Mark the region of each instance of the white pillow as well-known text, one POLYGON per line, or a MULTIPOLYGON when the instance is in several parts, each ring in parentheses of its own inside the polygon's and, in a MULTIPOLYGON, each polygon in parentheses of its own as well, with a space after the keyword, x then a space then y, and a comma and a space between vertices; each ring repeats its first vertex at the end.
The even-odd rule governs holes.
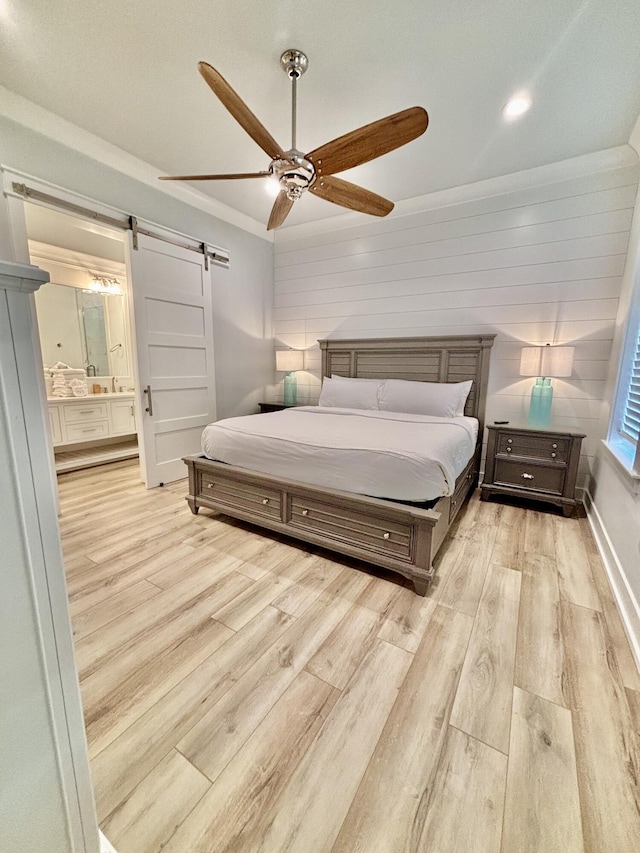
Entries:
POLYGON ((464 414, 464 406, 472 385, 472 380, 459 383, 433 383, 390 379, 385 381, 381 390, 379 406, 381 410, 433 416, 438 417, 453 417, 464 414))
POLYGON ((371 380, 332 376, 324 379, 320 396, 318 402, 318 406, 360 409, 378 409, 378 394, 383 381, 377 380, 371 380))

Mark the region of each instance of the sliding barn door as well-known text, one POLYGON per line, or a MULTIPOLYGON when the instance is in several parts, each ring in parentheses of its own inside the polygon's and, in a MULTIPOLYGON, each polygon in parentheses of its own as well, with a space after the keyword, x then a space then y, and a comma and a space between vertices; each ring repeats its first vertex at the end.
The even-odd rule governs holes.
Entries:
POLYGON ((128 255, 137 360, 136 394, 138 402, 140 453, 142 476, 148 488, 186 477, 187 471, 181 457, 199 452, 202 428, 215 419, 215 394, 213 348, 211 274, 205 268, 204 255, 143 235, 138 235, 138 248, 133 250, 133 235, 129 232, 128 255))

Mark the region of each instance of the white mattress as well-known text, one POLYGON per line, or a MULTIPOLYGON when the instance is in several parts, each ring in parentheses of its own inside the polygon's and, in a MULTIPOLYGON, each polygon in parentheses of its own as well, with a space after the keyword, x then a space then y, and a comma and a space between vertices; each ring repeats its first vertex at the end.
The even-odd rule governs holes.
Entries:
POLYGON ((211 424, 205 428, 202 439, 203 453, 209 458, 244 468, 311 484, 377 497, 408 501, 427 501, 453 493, 456 479, 474 453, 478 430, 478 420, 467 417, 442 418, 381 411, 315 407, 290 408, 279 412, 226 419, 211 424))

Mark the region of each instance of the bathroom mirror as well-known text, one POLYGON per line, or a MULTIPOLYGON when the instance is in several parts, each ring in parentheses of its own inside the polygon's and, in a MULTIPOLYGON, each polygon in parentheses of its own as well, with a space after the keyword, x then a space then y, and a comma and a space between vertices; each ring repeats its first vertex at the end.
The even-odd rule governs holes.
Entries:
POLYGON ((129 354, 127 349, 125 299, 123 294, 109 294, 90 291, 71 286, 49 282, 41 287, 35 295, 43 362, 47 367, 61 360, 73 368, 85 368, 89 376, 108 376, 125 377, 131 375, 129 354))

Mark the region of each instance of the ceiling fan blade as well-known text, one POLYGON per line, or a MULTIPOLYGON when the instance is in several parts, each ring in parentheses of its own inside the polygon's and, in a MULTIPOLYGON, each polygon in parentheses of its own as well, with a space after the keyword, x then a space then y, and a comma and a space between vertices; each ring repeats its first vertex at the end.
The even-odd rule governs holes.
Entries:
POLYGON ((310 192, 332 203, 357 211, 376 216, 387 216, 395 206, 392 202, 372 192, 333 176, 322 176, 317 179, 314 185, 310 188, 310 192))
POLYGON ((226 174, 204 175, 165 176, 158 177, 160 180, 171 181, 196 181, 219 180, 231 180, 253 178, 269 177, 271 173, 267 171, 255 173, 238 173, 226 174))
POLYGON ((199 62, 198 67, 201 74, 212 90, 236 120, 271 159, 287 159, 282 149, 238 95, 217 70, 205 62, 199 62))
POLYGON ((292 207, 294 202, 288 198, 285 192, 281 191, 277 196, 271 212, 267 227, 267 230, 272 230, 280 226, 284 222, 292 207))
POLYGON ((381 119, 342 136, 305 155, 313 163, 319 175, 329 175, 349 169, 383 155, 411 141, 424 133, 428 125, 428 114, 422 107, 413 107, 381 119))

